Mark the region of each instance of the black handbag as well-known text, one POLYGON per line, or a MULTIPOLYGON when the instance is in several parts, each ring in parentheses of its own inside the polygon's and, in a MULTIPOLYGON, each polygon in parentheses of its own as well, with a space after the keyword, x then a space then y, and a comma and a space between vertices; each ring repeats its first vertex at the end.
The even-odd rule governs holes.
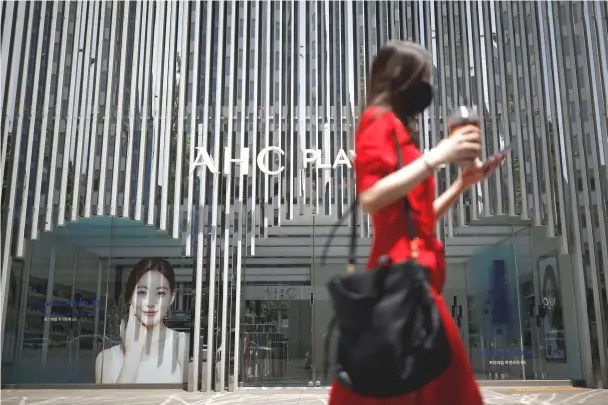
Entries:
MULTIPOLYGON (((451 360, 451 351, 440 314, 430 286, 427 269, 416 261, 418 253, 414 224, 409 202, 406 197, 404 201, 407 235, 411 243, 411 258, 404 262, 394 263, 388 258, 382 258, 379 267, 371 271, 355 274, 356 223, 357 201, 351 206, 352 228, 347 266, 347 274, 333 277, 327 285, 335 313, 325 339, 325 356, 324 373, 326 377, 329 366, 331 340, 336 326, 338 330, 336 376, 338 382, 358 394, 369 397, 382 398, 397 396, 415 391, 434 379, 447 369, 451 360)), ((403 159, 397 138, 396 147, 399 168, 403 166, 403 159)))

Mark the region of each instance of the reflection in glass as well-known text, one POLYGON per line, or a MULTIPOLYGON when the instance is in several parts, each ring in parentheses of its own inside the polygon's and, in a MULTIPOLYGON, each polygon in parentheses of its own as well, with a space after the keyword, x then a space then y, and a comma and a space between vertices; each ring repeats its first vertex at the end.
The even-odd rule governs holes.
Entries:
POLYGON ((521 334, 521 317, 517 310, 520 306, 521 293, 518 286, 521 280, 521 272, 515 253, 513 237, 505 241, 480 251, 471 257, 466 266, 467 312, 469 343, 469 352, 473 369, 478 379, 522 379, 525 350, 522 345, 521 334))
POLYGON ((562 306, 561 302, 560 285, 558 279, 557 262, 556 257, 552 256, 538 261, 539 275, 539 279, 541 283, 542 305, 542 317, 543 337, 545 349, 544 354, 546 361, 552 361, 565 362, 566 358, 565 335, 564 331, 562 306))

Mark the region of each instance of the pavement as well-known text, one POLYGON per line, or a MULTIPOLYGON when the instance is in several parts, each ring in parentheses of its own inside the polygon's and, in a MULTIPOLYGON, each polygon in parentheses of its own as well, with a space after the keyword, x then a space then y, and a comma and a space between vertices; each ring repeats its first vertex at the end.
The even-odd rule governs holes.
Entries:
MULTIPOLYGON (((328 388, 243 388, 235 392, 212 393, 186 392, 181 390, 147 389, 30 389, 6 389, 1 391, 0 400, 1 405, 203 405, 259 404, 276 405, 318 405, 327 404, 328 388)), ((487 405, 604 405, 608 404, 608 390, 597 390, 568 387, 481 387, 487 405)))

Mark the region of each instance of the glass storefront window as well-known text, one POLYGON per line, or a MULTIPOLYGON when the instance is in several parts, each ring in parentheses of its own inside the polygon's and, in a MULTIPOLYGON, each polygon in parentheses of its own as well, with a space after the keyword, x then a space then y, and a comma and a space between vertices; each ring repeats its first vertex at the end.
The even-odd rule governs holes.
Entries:
POLYGON ((523 354, 521 338, 521 319, 518 309, 519 303, 517 269, 513 252, 513 241, 510 239, 488 248, 472 257, 466 264, 466 274, 467 306, 469 337, 468 342, 470 358, 477 378, 484 379, 522 379, 522 370, 523 354))
POLYGON ((313 237, 315 227, 311 224, 301 228, 275 227, 268 229, 268 238, 259 240, 256 248, 259 256, 271 256, 279 251, 294 251, 294 257, 283 261, 279 258, 261 259, 251 255, 247 259, 247 264, 243 271, 243 287, 240 333, 239 381, 245 386, 284 385, 306 386, 313 381, 314 336, 312 286, 313 267, 311 264, 313 237))
MULTIPOLYGON (((11 319, 16 325, 10 329, 14 337, 12 362, 3 361, 3 383, 33 384, 79 383, 93 382, 95 358, 99 349, 103 345, 105 314, 104 303, 107 297, 106 289, 101 289, 101 274, 105 260, 70 243, 68 235, 45 233, 37 241, 29 243, 27 256, 19 271, 13 271, 14 284, 20 286, 11 319)), ((97 233, 97 240, 106 239, 109 233, 97 233)))
POLYGON ((570 256, 559 256, 556 241, 546 237, 544 229, 525 226, 510 226, 512 232, 502 243, 484 248, 466 262, 466 297, 467 304, 465 330, 466 340, 473 367, 478 379, 514 379, 518 380, 569 379, 582 374, 579 353, 572 356, 568 354, 575 350, 577 339, 574 309, 574 296, 570 256))
POLYGON ((192 301, 192 261, 181 257, 182 243, 136 221, 107 217, 97 217, 77 221, 43 234, 38 240, 29 242, 26 260, 13 262, 8 316, 2 368, 2 384, 135 383, 181 384, 187 382, 192 301), (159 253, 168 258, 156 257, 159 253))
MULTIPOLYGON (((4 384, 125 383, 183 384, 187 381, 192 350, 190 340, 195 302, 192 258, 181 257, 182 243, 135 221, 101 217, 89 220, 81 220, 58 229, 29 244, 25 259, 12 261, 2 372, 4 384)), ((545 236, 544 230, 522 225, 513 227, 493 245, 478 246, 470 257, 458 263, 448 260, 447 278, 442 295, 460 332, 478 379, 523 380, 572 379, 582 375, 574 309, 573 272, 570 256, 559 256, 556 242, 545 236)), ((320 256, 334 220, 325 217, 292 232, 288 226, 269 228, 269 238, 258 241, 257 256, 247 256, 243 262, 240 301, 236 297, 234 274, 229 275, 228 319, 222 328, 221 277, 216 278, 215 295, 212 381, 219 382, 222 344, 229 349, 224 373, 228 388, 236 372, 241 386, 288 385, 324 385, 325 340, 332 311, 325 288, 329 278, 344 271, 350 228, 338 231, 324 264, 320 256), (270 257, 279 249, 293 249, 290 266, 270 257), (240 304, 239 342, 237 351, 235 309, 240 304), (221 330, 231 331, 222 342, 221 330)), ((371 239, 358 239, 358 263, 363 268, 371 239)), ((200 349, 206 354, 207 316, 203 305, 200 349)), ((200 379, 205 380, 204 353, 199 363, 200 379)), ((201 303, 207 305, 207 286, 201 303)))
MULTIPOLYGON (((480 227, 486 234, 476 235, 469 241, 492 240, 496 243, 475 246, 470 257, 449 258, 456 245, 461 252, 468 251, 462 240, 454 246, 446 245, 448 256, 447 277, 442 296, 458 327, 478 379, 517 380, 570 379, 581 375, 580 356, 570 354, 578 344, 573 310, 572 271, 569 256, 558 256, 556 241, 545 236, 544 229, 521 224, 488 228, 480 227)), ((316 225, 312 222, 306 226, 310 237, 299 246, 298 254, 291 259, 311 262, 309 272, 303 272, 310 281, 291 283, 287 281, 297 265, 289 267, 280 266, 248 267, 244 281, 244 300, 241 321, 241 339, 245 354, 241 361, 240 380, 245 385, 295 385, 307 382, 311 385, 329 384, 322 379, 326 355, 324 346, 332 311, 326 290, 326 283, 331 277, 345 271, 347 241, 350 228, 339 230, 330 247, 326 263, 322 263, 320 256, 333 221, 318 217, 316 225), (265 357, 252 348, 254 332, 257 340, 263 335, 277 337, 267 340, 265 357), (286 355, 281 357, 272 345, 274 341, 286 342, 286 355), (258 282, 265 277, 276 281, 258 282), (308 341, 309 348, 301 345, 308 341)), ((291 232, 287 226, 283 228, 271 228, 268 240, 259 240, 258 255, 265 256, 266 250, 276 252, 282 243, 289 244, 287 235, 291 232)), ((358 239, 358 264, 363 268, 371 239, 358 239)), ((254 257, 248 257, 250 261, 258 263, 254 257)))

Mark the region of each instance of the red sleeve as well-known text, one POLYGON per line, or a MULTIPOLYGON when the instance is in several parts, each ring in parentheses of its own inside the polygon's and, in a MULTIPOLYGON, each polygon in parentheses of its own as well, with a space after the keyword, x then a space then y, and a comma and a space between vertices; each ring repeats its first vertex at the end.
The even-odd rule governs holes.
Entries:
POLYGON ((395 129, 391 114, 389 113, 376 118, 373 112, 365 113, 355 139, 355 168, 357 187, 359 193, 375 184, 378 180, 394 171, 396 166, 397 161, 395 151, 394 133, 395 129))

